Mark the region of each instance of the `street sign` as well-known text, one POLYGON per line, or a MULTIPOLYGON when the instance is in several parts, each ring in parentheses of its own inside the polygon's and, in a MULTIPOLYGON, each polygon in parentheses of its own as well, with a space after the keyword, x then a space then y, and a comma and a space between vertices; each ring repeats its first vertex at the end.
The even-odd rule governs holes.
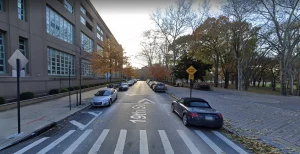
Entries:
POLYGON ((198 71, 192 66, 191 66, 185 71, 190 75, 192 75, 198 71))
POLYGON ((27 63, 28 63, 28 59, 17 49, 9 59, 8 62, 12 67, 14 70, 17 70, 17 65, 16 60, 18 59, 20 60, 20 64, 18 65, 20 65, 19 69, 21 69, 17 71, 19 71, 24 68, 27 63))
POLYGON ((193 74, 189 74, 189 80, 194 80, 194 75, 193 74))

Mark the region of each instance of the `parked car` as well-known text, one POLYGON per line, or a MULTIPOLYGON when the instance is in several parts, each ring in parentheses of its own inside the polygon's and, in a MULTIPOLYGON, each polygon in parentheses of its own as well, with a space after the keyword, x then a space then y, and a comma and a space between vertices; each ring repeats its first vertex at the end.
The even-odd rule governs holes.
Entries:
POLYGON ((158 83, 154 86, 153 90, 156 92, 160 91, 164 92, 168 89, 167 88, 164 83, 158 83))
POLYGON ((156 81, 155 81, 151 83, 150 87, 152 90, 157 83, 156 81))
POLYGON ((99 90, 92 99, 90 103, 91 103, 92 106, 111 106, 113 102, 113 101, 117 100, 118 94, 117 95, 117 90, 110 88, 108 88, 104 90, 99 90))
POLYGON ((112 88, 116 89, 119 88, 120 84, 107 84, 107 88, 112 88))
POLYGON ((185 97, 178 100, 179 101, 174 101, 171 105, 171 107, 172 111, 178 114, 182 119, 184 125, 187 126, 189 125, 202 126, 217 128, 221 128, 223 125, 223 117, 221 113, 211 107, 208 102, 203 99, 199 98, 193 98, 185 97))
POLYGON ((130 81, 127 81, 127 83, 129 86, 133 86, 134 82, 132 80, 128 80, 130 81))
POLYGON ((127 83, 121 83, 120 88, 119 86, 119 91, 123 91, 123 90, 127 91, 129 87, 127 83))
POLYGON ((152 84, 156 81, 150 81, 149 83, 148 81, 148 86, 151 87, 151 83, 152 84))

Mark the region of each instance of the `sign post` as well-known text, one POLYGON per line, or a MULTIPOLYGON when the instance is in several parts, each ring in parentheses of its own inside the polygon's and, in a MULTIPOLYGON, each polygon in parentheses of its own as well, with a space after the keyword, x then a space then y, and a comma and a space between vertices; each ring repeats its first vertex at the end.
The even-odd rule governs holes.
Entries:
POLYGON ((192 89, 193 83, 192 83, 194 79, 194 75, 197 71, 192 65, 185 71, 189 74, 190 86, 190 97, 192 97, 192 89))
POLYGON ((18 134, 22 133, 21 132, 20 115, 20 73, 21 69, 25 67, 28 62, 28 59, 17 49, 9 59, 8 62, 13 68, 14 69, 16 70, 17 74, 17 106, 18 122, 18 134))

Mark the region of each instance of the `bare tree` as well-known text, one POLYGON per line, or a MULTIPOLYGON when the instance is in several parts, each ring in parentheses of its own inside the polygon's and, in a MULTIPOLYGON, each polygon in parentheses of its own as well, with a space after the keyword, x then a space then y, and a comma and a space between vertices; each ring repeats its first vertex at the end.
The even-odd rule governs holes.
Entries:
POLYGON ((299 31, 300 27, 300 0, 259 0, 259 6, 256 10, 258 14, 264 19, 264 23, 263 27, 265 33, 262 35, 266 41, 267 40, 269 46, 273 47, 280 62, 281 78, 281 91, 282 95, 287 95, 287 74, 290 66, 297 57, 299 56, 300 52, 296 52, 295 48, 299 44, 300 40, 300 35, 299 31))

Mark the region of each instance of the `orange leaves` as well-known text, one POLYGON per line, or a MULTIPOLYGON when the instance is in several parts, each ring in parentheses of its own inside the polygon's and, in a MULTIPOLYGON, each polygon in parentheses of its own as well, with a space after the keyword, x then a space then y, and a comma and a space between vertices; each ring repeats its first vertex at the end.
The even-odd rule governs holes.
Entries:
POLYGON ((123 63, 123 51, 122 46, 118 44, 116 40, 112 38, 113 39, 106 39, 104 42, 104 47, 102 52, 92 52, 91 65, 94 73, 101 74, 103 75, 104 74, 108 72, 113 73, 118 72, 116 71, 121 71, 123 63))
POLYGON ((151 67, 149 67, 149 72, 150 76, 156 79, 157 80, 163 80, 167 78, 169 75, 170 77, 170 71, 161 65, 159 64, 155 64, 151 67))
POLYGON ((133 67, 129 65, 130 66, 128 66, 124 68, 123 69, 123 74, 128 77, 133 77, 131 76, 137 77, 137 75, 136 71, 133 67))

